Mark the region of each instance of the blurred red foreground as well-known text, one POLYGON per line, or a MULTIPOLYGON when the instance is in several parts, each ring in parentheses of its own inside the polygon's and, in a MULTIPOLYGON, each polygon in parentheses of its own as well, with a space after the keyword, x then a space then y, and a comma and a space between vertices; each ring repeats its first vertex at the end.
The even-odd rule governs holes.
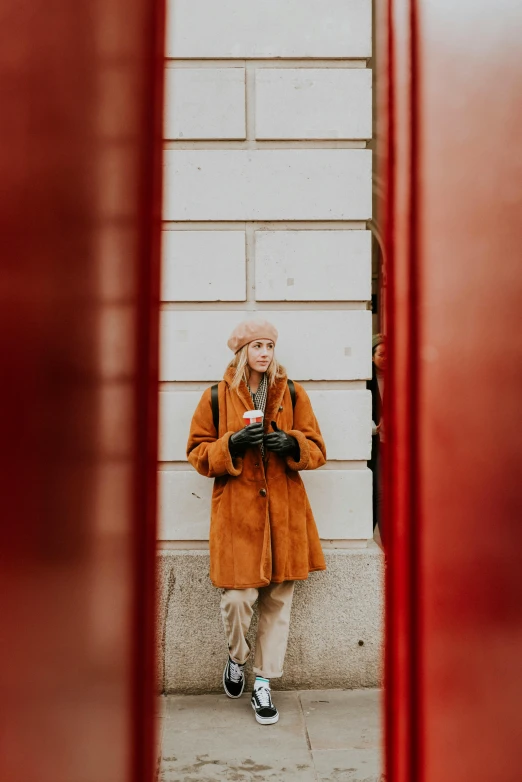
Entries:
POLYGON ((153 779, 153 565, 154 561, 157 362, 157 316, 163 10, 160 3, 131 0, 6 2, 0 26, 0 136, 2 269, 1 274, 0 337, 2 349, 1 528, 0 613, 2 617, 0 761, 1 782, 134 782, 153 779))

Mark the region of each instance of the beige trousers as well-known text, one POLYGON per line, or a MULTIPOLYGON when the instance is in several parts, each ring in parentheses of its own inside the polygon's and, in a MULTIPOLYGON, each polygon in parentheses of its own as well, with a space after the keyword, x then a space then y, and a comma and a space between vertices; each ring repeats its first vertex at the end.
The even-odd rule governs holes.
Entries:
POLYGON ((281 583, 276 583, 260 588, 250 588, 237 590, 225 589, 221 599, 221 611, 231 659, 236 663, 244 664, 250 655, 250 646, 246 638, 253 614, 253 605, 258 599, 259 616, 253 669, 256 674, 267 678, 277 678, 283 676, 283 665, 286 651, 294 586, 293 580, 281 583))

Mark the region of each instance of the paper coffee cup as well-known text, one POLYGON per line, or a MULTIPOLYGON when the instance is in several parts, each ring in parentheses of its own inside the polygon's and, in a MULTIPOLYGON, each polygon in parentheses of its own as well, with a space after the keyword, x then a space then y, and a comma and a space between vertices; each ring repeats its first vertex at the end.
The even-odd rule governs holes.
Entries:
POLYGON ((263 411, 255 410, 249 410, 242 414, 245 422, 245 426, 255 423, 262 423, 263 421, 264 415, 263 411))

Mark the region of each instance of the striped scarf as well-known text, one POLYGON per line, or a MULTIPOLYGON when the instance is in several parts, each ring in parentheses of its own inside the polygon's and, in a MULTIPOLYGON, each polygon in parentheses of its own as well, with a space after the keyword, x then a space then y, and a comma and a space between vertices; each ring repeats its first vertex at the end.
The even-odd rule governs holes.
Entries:
MULTIPOLYGON (((252 393, 249 386, 249 388, 253 401, 254 409, 265 412, 268 389, 268 382, 266 372, 263 376, 256 393, 252 393)), ((264 443, 262 442, 260 447, 263 457, 265 453, 264 443)))

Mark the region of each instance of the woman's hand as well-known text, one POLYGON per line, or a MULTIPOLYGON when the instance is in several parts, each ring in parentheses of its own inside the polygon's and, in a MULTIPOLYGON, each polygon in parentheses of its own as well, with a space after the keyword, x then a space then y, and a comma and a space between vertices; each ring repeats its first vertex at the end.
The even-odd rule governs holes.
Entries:
POLYGON ((272 421, 272 426, 275 431, 269 434, 264 436, 264 444, 267 449, 280 455, 284 455, 288 453, 295 453, 299 451, 298 441, 292 436, 281 430, 279 430, 276 423, 272 421))
POLYGON ((254 423, 245 427, 232 435, 229 440, 229 450, 232 456, 238 456, 242 455, 247 447, 259 447, 263 440, 263 423, 254 423))

